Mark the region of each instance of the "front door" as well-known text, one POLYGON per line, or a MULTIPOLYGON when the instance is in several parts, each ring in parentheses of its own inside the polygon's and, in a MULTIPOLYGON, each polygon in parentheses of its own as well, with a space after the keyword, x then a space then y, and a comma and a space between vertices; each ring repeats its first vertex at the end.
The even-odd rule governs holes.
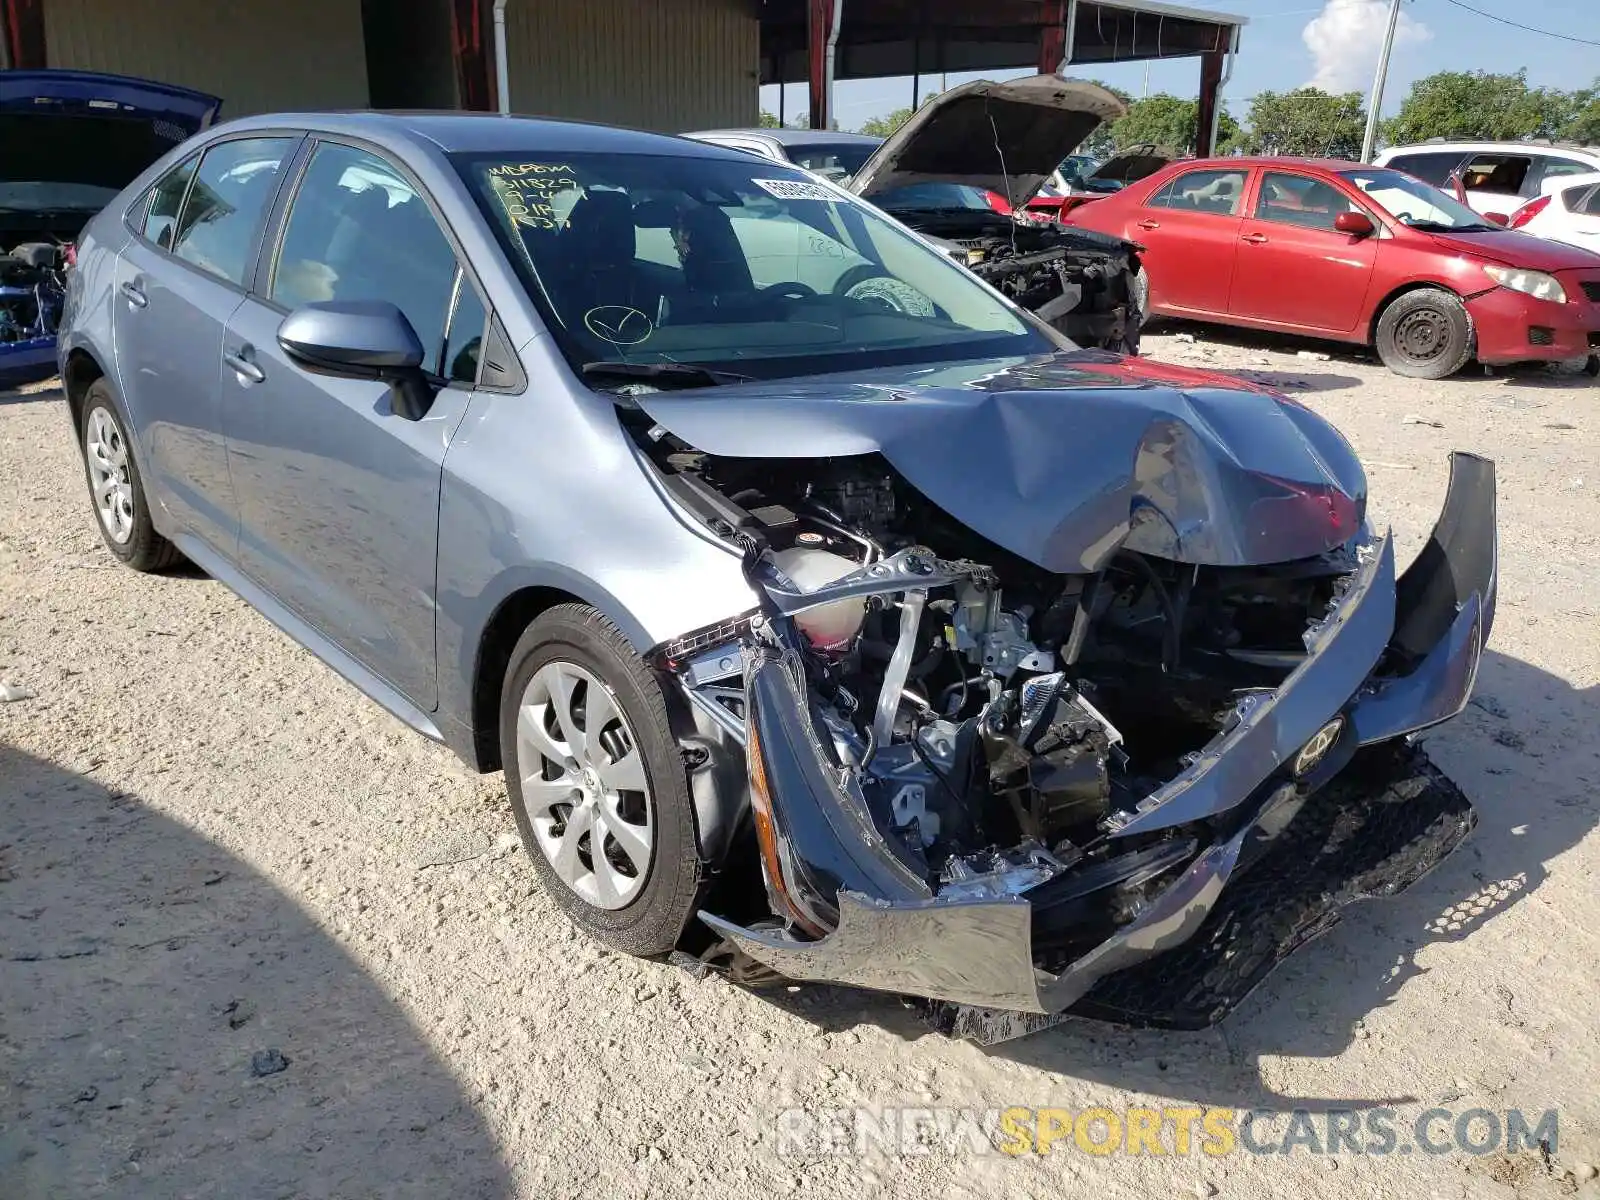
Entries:
POLYGON ((1363 212, 1381 229, 1374 217, 1330 182, 1292 172, 1266 171, 1262 176, 1251 213, 1242 223, 1229 307, 1230 315, 1322 332, 1348 334, 1361 322, 1379 248, 1377 235, 1358 237, 1339 232, 1333 225, 1339 212, 1363 212))
POLYGON ((290 206, 266 283, 237 310, 224 333, 224 405, 230 465, 239 506, 239 560, 244 571, 326 636, 425 711, 435 707, 435 571, 443 459, 471 398, 486 312, 471 281, 458 267, 455 250, 407 175, 365 149, 325 141, 317 146, 290 206), (414 422, 394 413, 386 383, 313 372, 287 357, 276 336, 285 314, 303 303, 331 300, 389 300, 402 309, 431 354, 425 367, 437 377, 438 392, 426 416, 414 422))
POLYGON ((169 533, 189 533, 231 556, 236 518, 219 408, 223 328, 244 297, 243 282, 254 257, 261 220, 275 187, 277 172, 293 151, 295 138, 258 137, 224 141, 176 167, 154 186, 138 232, 117 259, 113 332, 121 390, 140 438, 146 487, 170 516, 169 533))
POLYGON ((1148 309, 1180 315, 1225 315, 1240 231, 1242 205, 1248 172, 1243 169, 1205 169, 1183 173, 1158 190, 1139 211, 1127 235, 1147 248, 1141 258, 1149 284, 1148 309))

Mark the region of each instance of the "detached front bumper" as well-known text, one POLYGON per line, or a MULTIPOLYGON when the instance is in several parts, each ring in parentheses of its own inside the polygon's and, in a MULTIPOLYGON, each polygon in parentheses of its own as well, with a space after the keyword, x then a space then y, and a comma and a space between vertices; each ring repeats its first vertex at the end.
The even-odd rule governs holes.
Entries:
POLYGON ((1496 587, 1494 465, 1456 453, 1445 507, 1424 552, 1398 581, 1389 537, 1369 547, 1327 619, 1307 634, 1309 656, 1276 692, 1259 700, 1178 776, 1107 828, 1128 849, 1016 895, 937 897, 897 856, 828 758, 793 671, 778 657, 756 663, 746 680, 753 802, 777 852, 766 861, 775 912, 788 912, 801 927, 830 929, 815 940, 741 927, 707 912, 701 919, 744 953, 790 979, 861 986, 937 1000, 957 1032, 994 1009, 1045 1017, 1078 1005, 1136 1023, 1184 1026, 1217 1020, 1295 946, 1333 922, 1338 907, 1360 896, 1398 892, 1453 849, 1473 825, 1469 804, 1409 746, 1377 746, 1453 716, 1466 706, 1492 622, 1496 587), (1136 905, 1136 915, 1057 973, 1041 969, 1034 953, 1043 908, 1109 891, 1138 877, 1163 884, 1136 905), (1163 847, 1192 846, 1180 860, 1159 860, 1163 847), (1320 752, 1313 762, 1301 753, 1315 738, 1320 752), (1190 981, 1179 987, 1179 948, 1190 981), (1241 921, 1241 899, 1257 920, 1241 921))

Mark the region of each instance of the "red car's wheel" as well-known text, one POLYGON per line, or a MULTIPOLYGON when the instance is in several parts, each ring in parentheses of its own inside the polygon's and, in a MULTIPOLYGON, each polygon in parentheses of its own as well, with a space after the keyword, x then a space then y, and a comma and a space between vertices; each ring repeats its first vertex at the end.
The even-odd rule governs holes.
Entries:
POLYGON ((1403 294, 1390 303, 1380 316, 1375 334, 1376 350, 1389 370, 1406 377, 1435 380, 1446 378, 1463 367, 1473 354, 1473 339, 1470 319, 1462 301, 1452 293, 1436 288, 1423 288, 1403 294))

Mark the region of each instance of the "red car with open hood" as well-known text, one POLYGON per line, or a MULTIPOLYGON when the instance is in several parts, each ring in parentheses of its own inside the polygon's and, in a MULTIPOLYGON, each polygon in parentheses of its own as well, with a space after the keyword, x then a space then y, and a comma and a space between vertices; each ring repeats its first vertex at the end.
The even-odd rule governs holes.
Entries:
POLYGON ((1139 290, 1144 311, 1372 345, 1391 370, 1416 378, 1444 379, 1474 358, 1483 363, 1575 360, 1600 354, 1600 255, 1506 229, 1424 182, 1394 170, 1331 159, 1219 158, 1178 162, 1068 216, 1069 224, 1138 241, 1145 247, 1139 290))

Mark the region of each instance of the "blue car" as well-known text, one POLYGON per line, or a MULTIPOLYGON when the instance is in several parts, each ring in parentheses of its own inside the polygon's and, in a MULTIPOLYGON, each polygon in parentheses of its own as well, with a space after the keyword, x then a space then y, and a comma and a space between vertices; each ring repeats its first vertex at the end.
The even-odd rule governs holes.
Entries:
POLYGON ((1495 612, 1496 548, 1493 464, 1458 453, 1444 511, 1424 554, 1399 574, 1389 533, 1367 523, 1365 474, 1347 442, 1317 414, 1284 396, 1219 376, 1084 349, 870 204, 796 167, 684 139, 593 126, 480 115, 304 114, 250 117, 203 134, 164 155, 83 230, 61 327, 60 366, 98 528, 112 555, 145 572, 192 559, 377 702, 481 771, 501 770, 532 869, 577 925, 613 947, 639 955, 693 954, 746 980, 820 980, 917 995, 941 1026, 988 1039, 1075 1011, 1148 1024, 1207 1024, 1351 899, 1402 889, 1453 849, 1473 825, 1471 806, 1409 738, 1466 705, 1495 612))
POLYGON ((56 370, 56 331, 73 244, 85 223, 137 175, 175 145, 214 122, 221 101, 203 93, 146 80, 72 70, 0 71, 0 388, 49 376, 56 370))

